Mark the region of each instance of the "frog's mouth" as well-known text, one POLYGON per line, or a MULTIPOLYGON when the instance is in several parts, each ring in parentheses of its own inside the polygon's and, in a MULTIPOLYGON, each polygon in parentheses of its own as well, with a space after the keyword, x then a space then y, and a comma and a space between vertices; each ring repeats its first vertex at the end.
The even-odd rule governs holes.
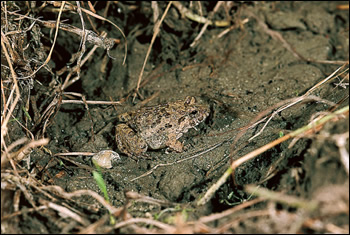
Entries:
POLYGON ((200 117, 195 119, 191 119, 191 120, 190 124, 191 122, 191 127, 195 129, 196 130, 198 129, 194 128, 197 126, 205 120, 206 116, 202 117, 200 117))

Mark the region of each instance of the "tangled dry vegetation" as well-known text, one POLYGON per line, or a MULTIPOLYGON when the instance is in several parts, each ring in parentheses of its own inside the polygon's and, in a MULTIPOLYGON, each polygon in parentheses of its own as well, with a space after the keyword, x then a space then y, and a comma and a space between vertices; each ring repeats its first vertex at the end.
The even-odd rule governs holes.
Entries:
MULTIPOLYGON (((154 2, 150 3, 122 2, 40 2, 27 2, 1 1, 1 227, 2 233, 211 233, 289 232, 349 233, 349 89, 348 58, 335 58, 331 60, 310 58, 297 51, 279 31, 273 29, 252 10, 265 4, 226 2, 207 3, 201 2, 154 2), (52 135, 55 124, 62 113, 67 113, 66 105, 82 105, 87 114, 86 131, 93 142, 98 140, 92 105, 103 107, 119 107, 131 101, 143 105, 160 95, 161 91, 146 87, 164 74, 180 69, 185 71, 194 67, 212 66, 211 75, 215 76, 215 59, 211 58, 202 63, 196 63, 195 53, 200 54, 200 49, 194 49, 208 32, 219 28, 216 40, 221 40, 231 33, 240 31, 239 42, 250 33, 245 27, 253 22, 260 28, 262 34, 276 42, 299 63, 324 65, 326 75, 300 94, 278 101, 259 112, 248 122, 238 128, 223 133, 210 131, 207 136, 218 137, 218 144, 214 141, 202 151, 187 158, 166 163, 157 163, 130 181, 130 185, 153 174, 156 178, 158 169, 172 166, 195 159, 225 145, 228 152, 218 164, 207 170, 206 179, 197 183, 199 197, 188 201, 172 201, 158 198, 156 193, 135 192, 138 186, 130 186, 134 190, 124 190, 121 205, 113 204, 102 191, 95 188, 65 188, 56 181, 71 176, 76 169, 83 170, 91 176, 95 166, 76 161, 72 156, 90 156, 96 153, 83 150, 77 151, 61 146, 63 142, 52 135), (148 42, 147 50, 142 50, 143 64, 138 64, 137 78, 126 90, 119 84, 119 95, 111 97, 97 89, 89 88, 94 97, 103 94, 111 100, 89 100, 84 90, 76 91, 76 87, 84 85, 83 70, 90 66, 92 60, 98 58, 100 65, 96 74, 108 75, 112 63, 128 67, 128 55, 138 50, 128 43, 145 35, 142 39, 148 42), (160 45, 157 41, 165 27, 177 24, 186 32, 195 23, 196 34, 182 49, 192 51, 182 57, 194 63, 180 61, 174 64, 169 51, 166 63, 171 61, 173 67, 165 67, 168 72, 159 72, 164 63, 160 63, 152 52, 160 45), (262 176, 246 184, 237 181, 237 168, 262 161, 259 155, 276 152, 279 157, 270 159, 262 176), (280 137, 259 143, 259 137, 270 129, 271 122, 286 113, 296 107, 301 113, 293 117, 301 122, 296 125, 281 127, 280 137), (127 26, 126 15, 136 12, 140 15, 138 21, 148 21, 148 27, 140 28, 139 22, 135 21, 135 26, 127 26), (322 175, 330 174, 333 178, 326 184, 317 183, 322 175), (311 115, 300 107, 310 103, 323 105, 310 109, 311 115), (149 61, 157 62, 153 71, 145 75, 149 61), (253 141, 258 145, 243 154, 243 149, 253 141), (74 42, 78 51, 66 51, 74 42), (335 84, 331 91, 323 92, 329 84, 335 84), (65 41, 64 37, 74 37, 75 41, 65 41), (220 134, 226 134, 227 139, 219 139, 220 134), (288 154, 298 158, 283 156, 288 154), (114 21, 109 18, 114 14, 114 21), (134 205, 141 202, 141 206, 134 205)), ((207 95, 213 114, 209 116, 211 127, 219 122, 216 105, 222 105, 214 95, 207 95)), ((100 77, 96 76, 96 83, 91 81, 91 88, 102 82, 100 77)), ((338 4, 338 10, 348 9, 348 5, 338 4)), ((225 97, 234 98, 235 94, 227 93, 225 97)), ((230 51, 222 61, 227 62, 230 51)), ((214 92, 208 88, 204 93, 214 92)), ((128 159, 130 165, 137 163, 128 159)))

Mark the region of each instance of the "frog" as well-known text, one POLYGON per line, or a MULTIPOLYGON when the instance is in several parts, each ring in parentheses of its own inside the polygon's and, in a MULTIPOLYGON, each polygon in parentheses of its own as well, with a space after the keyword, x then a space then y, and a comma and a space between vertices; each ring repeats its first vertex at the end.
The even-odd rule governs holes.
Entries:
POLYGON ((137 110, 120 114, 118 117, 120 124, 116 125, 116 141, 119 151, 136 160, 137 160, 141 157, 149 158, 149 155, 145 152, 149 149, 156 150, 164 148, 167 148, 167 153, 169 150, 181 153, 184 149, 184 144, 178 140, 190 129, 194 128, 201 123, 209 116, 210 110, 208 106, 204 104, 199 104, 194 97, 188 96, 184 99, 153 106, 143 107, 137 110))

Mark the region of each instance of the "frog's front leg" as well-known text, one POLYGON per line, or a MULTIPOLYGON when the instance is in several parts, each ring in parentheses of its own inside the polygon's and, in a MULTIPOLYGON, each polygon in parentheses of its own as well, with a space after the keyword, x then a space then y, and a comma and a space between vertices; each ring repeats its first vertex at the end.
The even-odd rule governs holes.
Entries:
POLYGON ((145 152, 147 151, 148 146, 145 140, 138 136, 128 125, 124 124, 120 124, 116 126, 116 141, 118 149, 123 153, 136 160, 141 156, 145 156, 145 152))
POLYGON ((177 152, 183 152, 183 147, 184 149, 183 143, 176 139, 176 135, 174 134, 170 134, 168 137, 168 142, 167 140, 166 146, 167 146, 171 149, 176 151, 177 152))

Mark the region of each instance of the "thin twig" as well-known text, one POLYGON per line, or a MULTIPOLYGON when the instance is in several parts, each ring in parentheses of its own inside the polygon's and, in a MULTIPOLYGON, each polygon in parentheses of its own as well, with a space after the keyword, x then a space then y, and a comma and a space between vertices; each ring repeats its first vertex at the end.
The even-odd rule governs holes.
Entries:
POLYGON ((151 219, 143 218, 132 218, 119 223, 118 222, 115 226, 114 224, 114 229, 117 229, 125 226, 130 225, 137 223, 143 223, 148 224, 159 227, 160 228, 166 231, 167 231, 168 234, 172 232, 168 232, 170 231, 175 231, 175 229, 174 227, 162 222, 151 219))
MULTIPOLYGON (((218 27, 226 27, 230 25, 230 21, 226 20, 219 20, 213 21, 202 16, 203 15, 198 15, 194 13, 189 9, 182 5, 181 2, 177 1, 174 1, 173 4, 180 12, 183 17, 186 17, 191 20, 196 22, 205 24, 207 23, 210 25, 214 25, 218 27)), ((198 3, 197 1, 199 9, 201 9, 201 5, 199 1, 198 3)))
POLYGON ((308 211, 312 211, 316 209, 318 205, 318 202, 314 200, 307 200, 299 198, 295 196, 287 195, 283 193, 279 192, 275 192, 271 190, 269 190, 265 188, 258 188, 257 190, 256 186, 252 185, 248 185, 244 187, 246 191, 256 196, 258 196, 266 200, 279 202, 294 207, 301 208, 308 211))
POLYGON ((89 221, 81 216, 65 207, 59 205, 55 203, 41 199, 39 201, 44 205, 58 212, 62 216, 69 217, 83 225, 86 226, 89 224, 89 221))
POLYGON ((247 201, 239 205, 233 207, 229 209, 223 211, 219 213, 215 213, 205 216, 201 217, 198 221, 202 223, 207 223, 212 222, 216 220, 218 220, 230 215, 238 212, 239 211, 252 206, 256 204, 265 200, 266 199, 253 199, 255 200, 247 201))
MULTIPOLYGON (((194 40, 190 45, 190 47, 194 47, 206 30, 209 25, 210 22, 208 20, 203 26, 200 32, 194 40)), ((209 19, 213 18, 213 17, 216 12, 220 7, 223 3, 223 1, 218 1, 212 12, 211 11, 208 17, 209 19)))
POLYGON ((152 168, 152 169, 141 175, 135 178, 130 180, 130 182, 134 181, 141 178, 151 174, 153 171, 159 167, 168 166, 180 163, 200 156, 215 149, 216 148, 229 141, 231 140, 226 140, 219 143, 215 144, 208 148, 203 151, 196 154, 187 158, 186 158, 172 162, 168 163, 160 164, 158 164, 152 168))
POLYGON ((349 141, 349 131, 341 134, 337 134, 332 137, 336 143, 336 144, 339 149, 340 159, 344 167, 344 168, 348 175, 349 175, 349 153, 346 148, 346 143, 350 142, 349 141))
POLYGON ((94 198, 104 206, 111 214, 118 213, 121 211, 121 208, 116 208, 112 206, 101 196, 97 193, 91 190, 78 190, 71 192, 66 192, 59 186, 44 186, 40 188, 54 193, 58 193, 61 196, 65 198, 80 197, 78 196, 88 195, 93 197, 94 198))

